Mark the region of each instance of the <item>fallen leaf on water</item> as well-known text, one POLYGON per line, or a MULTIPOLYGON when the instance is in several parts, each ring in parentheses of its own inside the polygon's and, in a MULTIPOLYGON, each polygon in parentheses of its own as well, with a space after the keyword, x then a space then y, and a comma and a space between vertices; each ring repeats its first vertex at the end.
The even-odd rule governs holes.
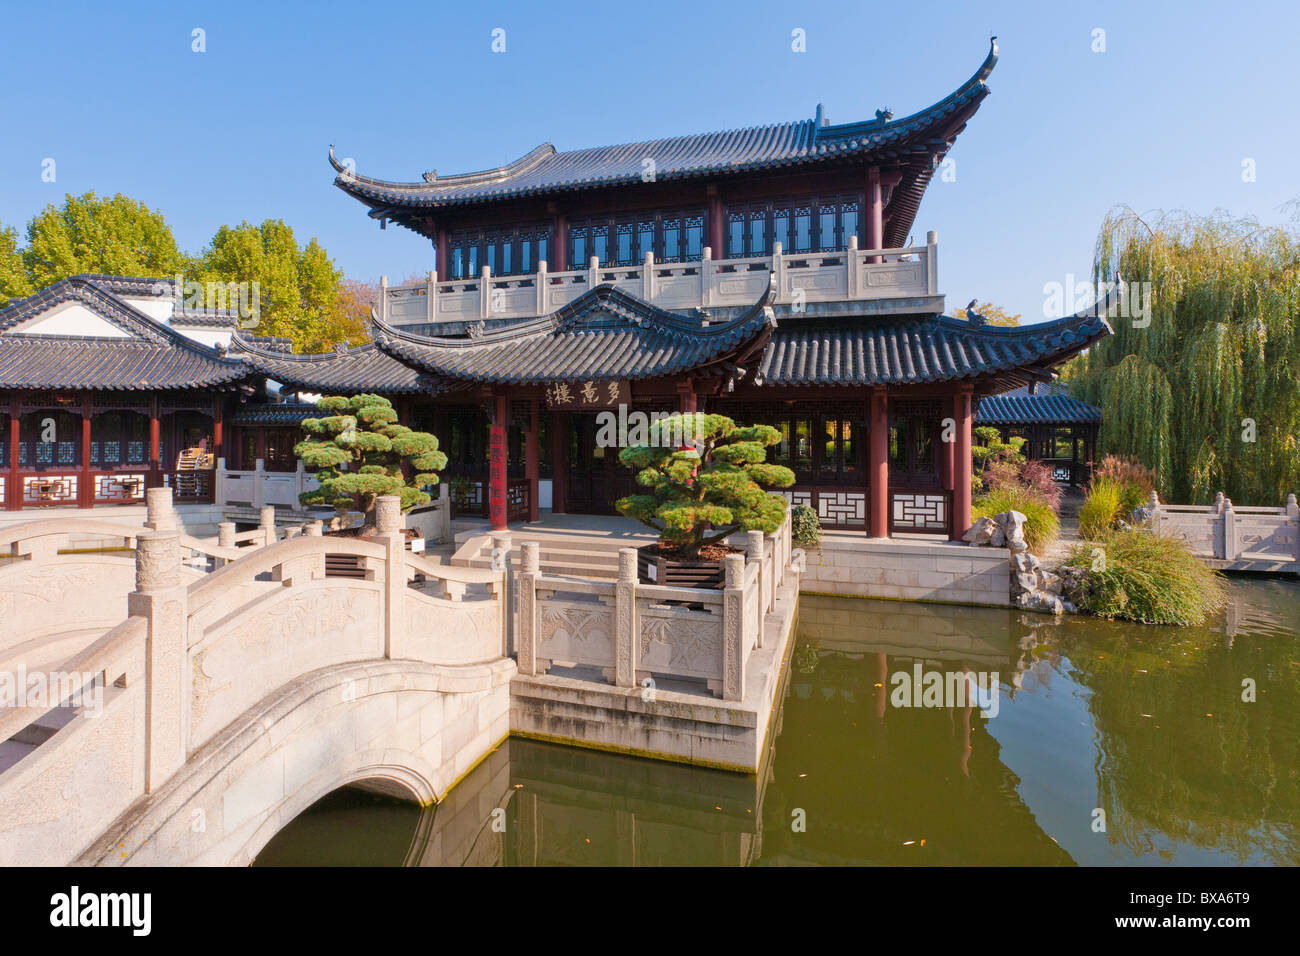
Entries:
POLYGON ((914 845, 916 841, 906 841, 902 844, 905 846, 909 846, 914 845))

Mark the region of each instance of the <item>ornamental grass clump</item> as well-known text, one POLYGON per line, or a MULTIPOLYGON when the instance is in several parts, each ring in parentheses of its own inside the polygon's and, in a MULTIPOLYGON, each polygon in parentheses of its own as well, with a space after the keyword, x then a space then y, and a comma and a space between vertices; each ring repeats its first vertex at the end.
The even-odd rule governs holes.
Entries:
POLYGON ((1078 608, 1100 616, 1146 623, 1181 625, 1199 625, 1225 602, 1224 577, 1197 558, 1182 539, 1137 528, 1111 532, 1100 539, 1075 545, 1067 561, 1067 566, 1082 569, 1081 582, 1071 595, 1078 608))
POLYGON ((619 455, 620 463, 636 470, 636 483, 648 491, 622 498, 615 503, 617 511, 656 530, 663 547, 675 550, 684 561, 698 559, 701 548, 721 541, 737 531, 761 530, 767 534, 776 531, 784 519, 788 503, 780 496, 764 491, 762 486, 787 487, 795 481, 791 469, 765 462, 766 449, 780 441, 779 431, 768 425, 741 427, 726 416, 687 412, 655 420, 649 425, 648 444, 624 448, 619 455))
POLYGON ((1095 478, 1091 483, 1084 501, 1080 506, 1078 512, 1079 532, 1082 538, 1091 540, 1098 539, 1106 535, 1123 512, 1124 488, 1114 481, 1104 478, 1095 478))
POLYGON ((979 496, 972 504, 972 519, 983 517, 993 518, 995 515, 1014 510, 1025 515, 1024 533, 1026 542, 1031 551, 1039 553, 1056 539, 1059 534, 1059 517, 1046 501, 1030 487, 1019 483, 1007 483, 990 489, 979 496))
POLYGON ((301 425, 310 437, 294 446, 294 454, 317 476, 319 488, 299 495, 302 505, 332 505, 340 514, 355 510, 363 515, 362 536, 374 534, 377 498, 384 495, 399 495, 403 512, 432 500, 424 488, 440 481, 437 472, 446 467, 447 456, 439 450, 436 436, 397 424, 397 414, 388 398, 371 394, 360 394, 350 397, 324 397, 316 405, 331 416, 305 419, 301 425))

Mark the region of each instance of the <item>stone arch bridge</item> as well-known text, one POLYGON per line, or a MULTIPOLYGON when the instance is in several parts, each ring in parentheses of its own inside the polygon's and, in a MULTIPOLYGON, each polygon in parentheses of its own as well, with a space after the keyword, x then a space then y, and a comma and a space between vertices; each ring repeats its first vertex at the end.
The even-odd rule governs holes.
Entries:
POLYGON ((370 539, 322 537, 318 523, 281 542, 263 528, 235 540, 231 527, 215 545, 179 533, 165 506, 152 513, 149 530, 76 519, 33 522, 3 533, 10 557, 0 567, 0 597, 8 614, 0 635, 0 693, 7 694, 0 721, 0 864, 247 864, 282 826, 320 797, 341 786, 358 782, 432 804, 509 734, 509 683, 516 664, 505 656, 504 572, 440 565, 405 551, 397 498, 381 499, 378 535, 370 539), (109 541, 109 549, 69 547, 89 534, 109 541))

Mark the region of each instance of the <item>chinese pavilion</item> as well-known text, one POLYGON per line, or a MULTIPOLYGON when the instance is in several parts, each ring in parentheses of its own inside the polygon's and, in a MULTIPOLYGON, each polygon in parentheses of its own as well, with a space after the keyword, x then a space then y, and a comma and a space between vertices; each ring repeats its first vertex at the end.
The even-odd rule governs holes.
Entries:
MULTIPOLYGON (((633 486, 633 475, 597 437, 601 411, 709 411, 777 427, 782 441, 768 455, 797 474, 789 498, 816 508, 824 525, 874 534, 923 533, 960 537, 970 522, 972 422, 981 399, 1053 379, 1055 367, 1110 332, 1096 312, 1013 329, 947 317, 938 283, 937 236, 912 244, 914 218, 933 174, 986 96, 998 51, 994 42, 979 70, 949 96, 906 117, 878 109, 872 119, 832 125, 819 105, 813 119, 755 128, 561 152, 547 143, 496 169, 396 182, 361 175, 329 151, 337 185, 385 227, 389 221, 428 237, 435 255, 427 282, 381 288, 370 344, 325 355, 292 355, 283 342, 248 337, 219 315, 175 315, 142 327, 139 302, 108 322, 153 351, 153 365, 120 363, 127 344, 70 325, 35 329, 40 295, 0 313, 0 387, 10 390, 11 440, 37 451, 8 449, 12 488, 47 466, 80 464, 85 481, 98 483, 109 444, 148 482, 169 480, 167 451, 201 437, 237 466, 293 467, 290 450, 311 404, 262 400, 268 379, 290 394, 373 392, 391 395, 404 423, 438 434, 458 511, 489 516, 494 527, 538 518, 540 511, 607 513, 633 486), (42 450, 31 413, 68 409, 75 444, 42 450), (124 413, 121 438, 95 423, 109 410, 124 413), (206 415, 207 435, 187 434, 181 412, 206 415), (226 331, 216 350, 194 341, 199 328, 226 331)), ((72 279, 65 294, 109 294, 105 279, 72 279)))

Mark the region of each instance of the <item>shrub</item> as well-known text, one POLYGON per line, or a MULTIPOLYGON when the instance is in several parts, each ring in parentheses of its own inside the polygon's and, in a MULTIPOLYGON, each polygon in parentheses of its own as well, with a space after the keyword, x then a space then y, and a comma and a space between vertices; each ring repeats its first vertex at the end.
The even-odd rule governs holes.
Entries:
POLYGON ((378 496, 399 495, 403 511, 432 500, 423 489, 439 482, 438 473, 448 462, 435 436, 397 424, 397 413, 387 397, 364 393, 350 397, 328 396, 315 403, 328 417, 304 419, 302 427, 309 437, 295 445, 293 453, 317 474, 319 488, 299 495, 300 503, 332 505, 338 512, 360 511, 364 518, 363 535, 374 534, 378 496))
POLYGON ((694 559, 704 546, 719 542, 737 531, 760 530, 771 534, 782 524, 788 506, 783 497, 764 491, 761 486, 786 487, 794 483, 794 473, 788 468, 764 462, 767 448, 780 442, 780 432, 768 425, 738 427, 732 419, 720 415, 686 412, 653 421, 649 427, 649 444, 624 448, 619 455, 620 463, 636 470, 636 483, 648 491, 619 499, 614 505, 620 514, 636 519, 659 532, 660 543, 677 549, 684 559, 694 559), (675 448, 671 442, 682 440, 679 436, 692 436, 689 443, 675 448))
POLYGON ((1059 531, 1059 519, 1056 513, 1044 499, 1027 486, 1016 482, 989 489, 972 503, 972 518, 987 517, 1013 510, 1021 512, 1026 518, 1024 529, 1026 541, 1031 551, 1039 552, 1057 538, 1059 531))
POLYGON ((814 509, 806 505, 798 505, 792 511, 791 527, 793 542, 802 546, 815 546, 821 541, 822 531, 817 513, 814 509))
POLYGON ((1198 625, 1225 602, 1224 577, 1200 561, 1180 538, 1136 528, 1109 534, 1097 541, 1076 545, 1066 562, 1068 566, 1083 569, 1082 580, 1071 596, 1080 608, 1103 617, 1124 619, 1144 623, 1198 625))
POLYGON ((1115 481, 1107 478, 1094 478, 1090 486, 1084 502, 1080 506, 1078 515, 1080 535, 1085 539, 1098 539, 1108 533, 1114 523, 1123 513, 1124 488, 1115 481))
POLYGON ((1060 487, 1053 478, 1051 468, 1039 461, 1016 461, 1004 458, 996 458, 991 461, 983 479, 983 487, 989 491, 1011 485, 1023 486, 1032 496, 1040 499, 1054 511, 1059 513, 1062 492, 1060 487))

